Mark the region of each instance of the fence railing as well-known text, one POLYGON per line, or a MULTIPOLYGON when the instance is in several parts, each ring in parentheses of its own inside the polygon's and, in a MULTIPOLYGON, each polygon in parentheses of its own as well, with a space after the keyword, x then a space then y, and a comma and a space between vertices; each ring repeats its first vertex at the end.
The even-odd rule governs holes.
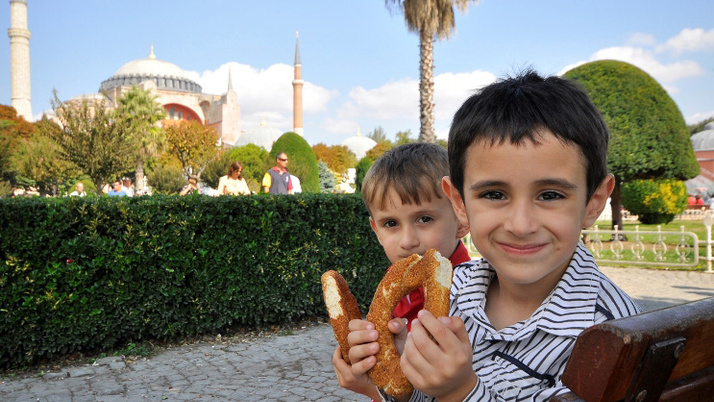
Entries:
POLYGON ((603 230, 596 225, 591 229, 583 230, 584 243, 590 249, 598 263, 609 264, 623 264, 680 267, 691 267, 699 264, 699 247, 700 241, 695 233, 685 231, 682 225, 680 232, 664 231, 658 225, 656 231, 639 231, 639 225, 635 226, 635 230, 603 230), (607 246, 603 243, 605 239, 607 246))
MULTIPOLYGON (((663 231, 659 225, 656 231, 639 231, 639 225, 635 226, 635 230, 621 230, 617 228, 610 230, 601 229, 596 225, 591 229, 582 230, 581 234, 585 244, 591 251, 599 264, 619 264, 676 267, 696 267, 700 262, 700 248, 705 247, 706 253, 704 258, 707 266, 707 272, 714 273, 712 269, 712 249, 713 243, 711 234, 714 223, 714 211, 708 210, 694 210, 682 215, 683 220, 701 220, 705 227, 706 239, 701 241, 696 233, 685 231, 684 225, 680 227, 680 231, 663 231)), ((474 247, 469 233, 463 240, 469 252, 472 257, 480 256, 478 250, 474 247)))

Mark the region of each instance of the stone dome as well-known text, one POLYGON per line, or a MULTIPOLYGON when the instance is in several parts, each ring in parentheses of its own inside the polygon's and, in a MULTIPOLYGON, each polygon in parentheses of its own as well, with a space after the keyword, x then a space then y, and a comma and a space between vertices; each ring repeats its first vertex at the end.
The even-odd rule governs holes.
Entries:
POLYGON ((173 63, 157 59, 154 54, 152 46, 149 58, 130 61, 119 68, 113 76, 101 83, 100 92, 108 91, 110 89, 120 86, 138 85, 147 80, 153 81, 159 89, 184 92, 201 93, 202 89, 200 85, 193 81, 185 71, 173 63))
POLYGON ((341 143, 341 145, 346 146, 349 150, 353 152, 358 160, 362 159, 365 156, 367 151, 371 150, 377 143, 372 139, 367 137, 363 137, 358 128, 358 131, 356 135, 352 137, 348 138, 341 143))
POLYGON ((261 147, 269 151, 271 150, 273 144, 283 133, 278 129, 268 126, 264 118, 263 118, 259 126, 245 131, 235 142, 234 146, 238 147, 247 145, 248 144, 253 144, 261 147))
POLYGON ((714 124, 709 123, 705 126, 705 130, 695 134, 691 136, 692 145, 695 152, 698 151, 703 151, 714 150, 714 124))

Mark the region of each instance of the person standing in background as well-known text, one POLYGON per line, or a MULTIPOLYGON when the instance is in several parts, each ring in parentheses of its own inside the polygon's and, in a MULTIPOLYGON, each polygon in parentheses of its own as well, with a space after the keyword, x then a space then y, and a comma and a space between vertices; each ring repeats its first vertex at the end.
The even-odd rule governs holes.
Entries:
POLYGON ((83 182, 79 181, 77 183, 76 181, 74 188, 76 189, 71 193, 69 194, 70 198, 72 196, 77 196, 82 197, 86 196, 86 192, 84 191, 84 187, 83 182))
POLYGON ((262 185, 264 192, 272 194, 292 194, 292 189, 293 191, 291 176, 287 169, 288 157, 286 153, 281 152, 276 155, 276 165, 271 168, 266 172, 262 181, 262 185))
POLYGON ((243 166, 239 161, 234 161, 229 168, 228 175, 220 177, 217 189, 217 195, 250 195, 251 193, 245 180, 242 176, 243 166))

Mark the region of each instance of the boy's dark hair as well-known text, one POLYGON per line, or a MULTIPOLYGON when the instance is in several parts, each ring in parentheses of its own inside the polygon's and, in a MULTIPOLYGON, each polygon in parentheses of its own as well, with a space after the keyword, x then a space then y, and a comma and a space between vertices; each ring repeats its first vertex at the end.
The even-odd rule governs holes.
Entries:
POLYGON ((542 130, 547 129, 566 144, 575 144, 580 150, 586 162, 587 194, 588 201, 607 174, 607 154, 609 131, 600 113, 579 83, 555 76, 544 78, 529 69, 515 77, 503 79, 485 87, 478 93, 468 98, 455 114, 449 134, 448 149, 450 168, 450 179, 463 198, 464 196, 464 171, 466 163, 466 151, 473 144, 484 140, 492 144, 502 144, 506 141, 517 145, 522 144, 527 140, 537 144, 542 130))
POLYGON ((388 200, 387 194, 390 189, 394 190, 400 198, 401 204, 421 204, 422 200, 429 202, 433 197, 442 198, 441 179, 449 173, 448 155, 446 150, 439 145, 428 143, 411 143, 398 146, 386 152, 373 163, 363 179, 361 191, 364 203, 371 215, 373 208, 383 208, 388 200))

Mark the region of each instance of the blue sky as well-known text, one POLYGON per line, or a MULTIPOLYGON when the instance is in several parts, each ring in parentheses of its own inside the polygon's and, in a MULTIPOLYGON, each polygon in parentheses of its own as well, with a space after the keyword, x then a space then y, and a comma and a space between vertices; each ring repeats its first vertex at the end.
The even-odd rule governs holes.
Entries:
MULTIPOLYGON (((401 15, 390 12, 381 0, 336 1, 324 0, 269 0, 263 1, 199 0, 28 0, 33 113, 38 117, 49 108, 53 87, 63 100, 98 91, 100 83, 129 61, 146 58, 153 43, 157 58, 174 63, 194 77, 206 93, 222 94, 226 89, 228 68, 238 95, 244 131, 257 126, 264 117, 268 125, 284 131, 292 130, 292 82, 296 30, 299 36, 303 74, 304 134, 309 143, 339 144, 359 130, 365 135, 380 125, 392 139, 397 131, 410 130, 415 138, 418 134, 418 36, 408 31, 401 15)), ((453 113, 472 92, 498 78, 530 66, 545 74, 561 74, 578 64, 599 59, 616 59, 633 63, 650 74, 668 91, 690 124, 714 115, 714 2, 707 0, 668 1, 660 0, 605 0, 596 2, 571 0, 483 0, 456 17, 456 33, 448 40, 435 43, 436 136, 446 138, 453 113)), ((0 104, 10 104, 9 38, 0 41, 0 104)), ((0 6, 0 29, 9 29, 9 1, 0 6)))

